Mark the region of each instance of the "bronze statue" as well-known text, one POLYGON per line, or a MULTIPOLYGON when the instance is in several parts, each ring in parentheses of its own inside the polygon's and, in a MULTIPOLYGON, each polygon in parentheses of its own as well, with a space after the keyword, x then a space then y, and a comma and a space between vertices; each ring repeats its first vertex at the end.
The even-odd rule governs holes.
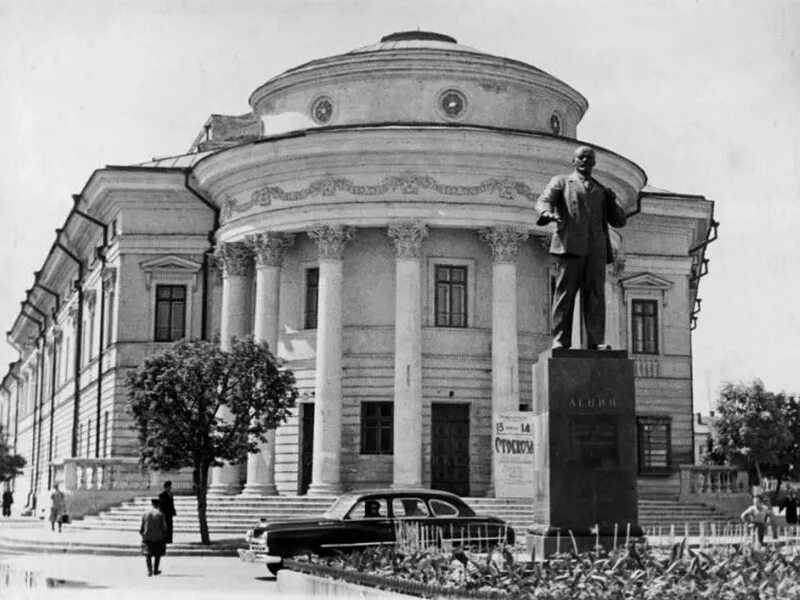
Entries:
POLYGON ((537 224, 557 223, 549 251, 557 260, 557 277, 553 305, 553 348, 570 348, 575 298, 580 289, 582 314, 587 336, 587 348, 592 349, 610 349, 605 342, 605 266, 613 260, 608 226, 621 227, 626 224, 626 216, 613 191, 601 184, 591 176, 596 161, 594 149, 583 145, 574 151, 572 162, 574 170, 571 174, 554 176, 536 202, 537 224))

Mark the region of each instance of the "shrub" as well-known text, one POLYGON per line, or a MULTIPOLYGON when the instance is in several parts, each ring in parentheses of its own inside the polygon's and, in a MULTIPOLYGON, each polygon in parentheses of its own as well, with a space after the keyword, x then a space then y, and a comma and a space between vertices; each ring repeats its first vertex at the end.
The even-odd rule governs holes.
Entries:
MULTIPOLYGON (((499 547, 484 555, 432 548, 407 554, 388 548, 378 548, 324 558, 310 557, 310 563, 323 566, 317 573, 421 596, 448 595, 467 597, 548 600, 616 600, 629 599, 656 600, 779 599, 800 598, 800 555, 775 548, 761 549, 740 545, 711 548, 704 551, 686 548, 685 540, 674 545, 669 553, 658 553, 645 546, 632 544, 627 548, 607 553, 560 554, 544 562, 534 563, 517 562, 507 548, 499 547)), ((299 569, 314 572, 313 565, 296 565, 299 569)))

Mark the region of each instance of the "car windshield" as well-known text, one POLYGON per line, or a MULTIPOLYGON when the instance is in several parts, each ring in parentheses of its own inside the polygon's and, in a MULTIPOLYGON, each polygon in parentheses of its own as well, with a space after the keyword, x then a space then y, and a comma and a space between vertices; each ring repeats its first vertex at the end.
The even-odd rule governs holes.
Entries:
POLYGON ((335 519, 342 520, 359 497, 357 494, 344 494, 337 499, 327 510, 324 514, 324 517, 330 519, 335 519))

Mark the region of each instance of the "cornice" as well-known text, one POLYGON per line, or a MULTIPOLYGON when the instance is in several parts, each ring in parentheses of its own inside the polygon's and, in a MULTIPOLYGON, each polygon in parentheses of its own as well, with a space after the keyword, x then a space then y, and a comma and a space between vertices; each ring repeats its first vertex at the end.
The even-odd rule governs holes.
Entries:
POLYGON ((281 136, 241 145, 216 153, 197 162, 192 173, 194 185, 220 207, 229 196, 242 203, 248 199, 237 197, 245 186, 248 194, 265 183, 275 185, 300 179, 317 178, 325 174, 355 179, 357 174, 373 174, 382 170, 385 177, 405 170, 436 177, 485 173, 485 177, 532 178, 543 187, 554 174, 571 171, 570 158, 577 145, 591 145, 598 155, 597 175, 605 183, 622 191, 626 206, 632 209, 646 180, 645 172, 630 160, 604 148, 581 141, 522 131, 476 126, 379 124, 375 125, 331 127, 305 131, 298 135, 281 136))

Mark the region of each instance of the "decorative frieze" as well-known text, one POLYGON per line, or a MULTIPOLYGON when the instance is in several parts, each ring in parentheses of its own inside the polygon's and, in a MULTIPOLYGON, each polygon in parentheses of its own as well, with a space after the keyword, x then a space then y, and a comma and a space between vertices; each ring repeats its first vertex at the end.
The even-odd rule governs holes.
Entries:
POLYGON ((352 238, 354 234, 354 228, 346 226, 340 226, 322 225, 307 232, 309 237, 316 242, 320 260, 342 260, 346 242, 352 238))
POLYGON ((388 226, 388 234, 395 244, 396 258, 403 258, 416 259, 420 258, 422 243, 428 234, 427 226, 423 223, 419 222, 405 222, 388 226))
POLYGON ((517 228, 509 226, 501 226, 478 230, 479 238, 491 246, 494 263, 511 263, 515 262, 520 246, 529 236, 527 231, 517 228))
POLYGON ((267 267, 271 266, 278 267, 282 265, 286 252, 292 245, 295 237, 291 234, 269 233, 259 233, 249 238, 248 241, 251 245, 254 254, 257 267, 267 267))
POLYGON ((239 202, 233 198, 225 198, 222 209, 222 218, 223 222, 239 213, 246 212, 257 206, 270 206, 275 199, 284 202, 298 202, 309 198, 333 196, 340 192, 353 196, 378 196, 399 192, 404 195, 414 195, 431 192, 447 196, 476 196, 482 194, 492 194, 503 200, 515 200, 522 197, 533 203, 539 194, 524 182, 507 179, 487 179, 475 185, 454 185, 440 183, 431 176, 410 172, 384 178, 379 184, 358 185, 345 178, 330 176, 315 180, 300 190, 288 191, 279 186, 265 185, 251 192, 249 201, 239 202))
POLYGON ((223 267, 223 276, 243 276, 248 274, 252 260, 252 251, 249 244, 245 242, 223 242, 218 245, 215 254, 216 261, 223 267))

